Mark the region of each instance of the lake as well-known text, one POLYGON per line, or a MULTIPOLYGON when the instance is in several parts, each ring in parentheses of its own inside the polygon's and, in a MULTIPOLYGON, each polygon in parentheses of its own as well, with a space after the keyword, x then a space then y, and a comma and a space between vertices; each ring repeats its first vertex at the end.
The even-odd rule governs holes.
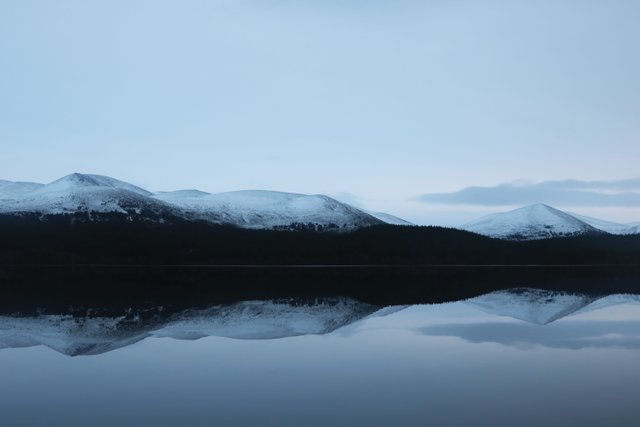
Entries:
POLYGON ((469 300, 433 305, 378 306, 346 298, 310 300, 247 301, 145 317, 133 312, 119 317, 43 315, 23 317, 0 316, 0 417, 4 426, 261 426, 459 426, 480 425, 503 426, 635 426, 640 418, 640 297, 633 295, 595 296, 527 289, 497 292, 469 300))

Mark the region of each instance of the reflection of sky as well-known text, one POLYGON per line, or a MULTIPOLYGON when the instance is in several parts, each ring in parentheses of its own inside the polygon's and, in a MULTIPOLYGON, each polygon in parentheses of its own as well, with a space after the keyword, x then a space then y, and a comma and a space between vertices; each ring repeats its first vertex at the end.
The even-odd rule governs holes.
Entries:
POLYGON ((630 344, 640 331, 640 307, 623 305, 606 309, 618 315, 615 321, 597 319, 596 312, 588 312, 544 326, 531 325, 521 321, 488 315, 462 303, 435 306, 415 306, 381 317, 375 317, 329 335, 296 337, 273 340, 240 340, 211 337, 189 342, 165 338, 149 339, 115 351, 96 356, 70 358, 43 347, 0 350, 0 412, 7 425, 85 425, 102 426, 125 425, 291 425, 332 426, 475 425, 529 426, 582 425, 634 425, 640 404, 639 350, 630 344), (591 337, 620 340, 616 346, 582 345, 591 337), (520 340, 528 345, 513 345, 520 340))
POLYGON ((429 326, 419 330, 427 336, 452 336, 459 337, 472 343, 491 342, 523 348, 528 348, 538 345, 551 348, 564 348, 569 349, 617 347, 631 349, 640 349, 640 321, 634 321, 622 322, 618 321, 606 322, 584 321, 562 321, 542 328, 537 325, 522 323, 498 323, 490 322, 474 324, 450 324, 429 326))

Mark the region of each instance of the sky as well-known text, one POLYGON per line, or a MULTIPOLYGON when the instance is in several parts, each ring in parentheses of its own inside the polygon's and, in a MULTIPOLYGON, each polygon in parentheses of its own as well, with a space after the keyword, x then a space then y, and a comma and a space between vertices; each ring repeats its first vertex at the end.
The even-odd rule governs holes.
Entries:
POLYGON ((484 1, 406 0, 114 0, 109 2, 5 0, 0 2, 0 179, 48 182, 72 172, 105 174, 155 190, 195 188, 211 192, 258 189, 327 194, 363 207, 390 212, 421 224, 455 225, 483 214, 539 201, 618 221, 640 221, 640 186, 621 188, 619 184, 640 178, 640 2, 633 0, 488 0, 484 1), (553 187, 567 181, 584 183, 575 188, 553 187), (598 194, 564 196, 563 190, 598 194), (620 197, 599 197, 618 192, 620 197))

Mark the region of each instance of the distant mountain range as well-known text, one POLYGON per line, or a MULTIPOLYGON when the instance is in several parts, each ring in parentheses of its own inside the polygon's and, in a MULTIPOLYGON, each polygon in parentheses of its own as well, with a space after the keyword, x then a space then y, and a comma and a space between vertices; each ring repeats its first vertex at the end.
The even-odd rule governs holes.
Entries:
POLYGON ((37 214, 43 216, 59 215, 86 214, 89 220, 102 220, 106 218, 105 214, 118 214, 132 221, 139 220, 164 223, 176 220, 203 221, 214 224, 227 225, 253 229, 304 229, 346 231, 383 223, 410 224, 403 220, 388 214, 367 212, 324 195, 309 195, 269 191, 240 191, 212 194, 196 190, 186 190, 154 193, 128 183, 105 176, 74 173, 47 184, 23 182, 0 181, 0 214, 37 214))
MULTIPOLYGON (((107 221, 113 218, 162 224, 181 222, 201 222, 251 229, 336 231, 349 231, 381 224, 414 225, 390 214, 363 210, 324 195, 311 195, 259 190, 237 191, 213 194, 193 189, 167 192, 152 192, 129 183, 106 176, 74 173, 47 184, 24 182, 0 181, 0 215, 34 215, 44 220, 53 216, 67 218, 71 221, 107 221)), ((510 240, 528 240, 609 233, 619 235, 640 234, 640 223, 621 224, 562 211, 543 204, 536 204, 506 212, 488 215, 458 227, 463 230, 495 238, 510 240)))
POLYGON ((620 224, 575 214, 568 213, 543 204, 534 204, 507 212, 488 215, 462 225, 460 229, 491 237, 509 240, 532 240, 549 238, 608 233, 609 234, 624 235, 640 233, 640 226, 636 224, 620 224))

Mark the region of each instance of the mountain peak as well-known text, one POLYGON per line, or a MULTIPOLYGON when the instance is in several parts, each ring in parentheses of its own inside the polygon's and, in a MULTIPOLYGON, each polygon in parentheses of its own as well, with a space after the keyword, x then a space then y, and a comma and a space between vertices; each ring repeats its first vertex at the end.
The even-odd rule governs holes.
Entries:
POLYGON ((563 212, 549 205, 542 203, 535 203, 533 204, 527 205, 520 208, 514 209, 514 211, 521 211, 540 212, 544 212, 561 213, 563 212))
POLYGON ((534 203, 524 207, 521 209, 546 209, 557 210, 546 204, 538 202, 539 203, 534 203))
POLYGON ((145 196, 150 196, 152 193, 137 186, 107 176, 92 174, 72 173, 72 174, 65 176, 50 183, 43 187, 42 190, 46 192, 64 190, 69 190, 73 188, 92 187, 99 187, 126 190, 145 196))
POLYGON ((542 203, 538 203, 510 211, 488 215, 465 224, 461 228, 465 230, 492 237, 514 240, 529 240, 597 233, 601 231, 581 220, 567 213, 542 203))

